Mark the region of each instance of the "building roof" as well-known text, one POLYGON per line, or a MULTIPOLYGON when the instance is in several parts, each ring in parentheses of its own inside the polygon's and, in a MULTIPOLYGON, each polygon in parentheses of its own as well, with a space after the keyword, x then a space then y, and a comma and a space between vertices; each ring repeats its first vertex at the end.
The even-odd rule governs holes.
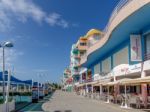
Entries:
POLYGON ((102 31, 96 29, 92 29, 88 31, 85 37, 87 38, 92 35, 97 34, 102 34, 102 31))

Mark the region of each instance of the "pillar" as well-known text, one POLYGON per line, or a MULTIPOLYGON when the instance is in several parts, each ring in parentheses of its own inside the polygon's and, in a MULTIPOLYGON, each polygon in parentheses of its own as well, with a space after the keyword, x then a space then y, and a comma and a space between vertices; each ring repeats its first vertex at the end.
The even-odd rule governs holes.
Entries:
POLYGON ((30 88, 31 88, 29 84, 28 89, 29 93, 30 92, 30 88))
MULTIPOLYGON (((148 84, 141 84, 141 93, 142 91, 141 95, 142 93, 142 98, 144 105, 145 109, 147 106, 148 101, 147 103, 148 96, 147 85, 148 84)), ((141 77, 145 77, 146 75, 146 74, 143 70, 141 76, 141 77)))
POLYGON ((19 91, 19 84, 17 84, 17 89, 16 87, 18 93, 19 91))
POLYGON ((144 105, 144 107, 147 107, 147 105, 148 101, 147 103, 148 96, 147 91, 148 93, 147 88, 147 84, 141 84, 142 94, 142 98, 144 105))
POLYGON ((101 99, 103 93, 102 89, 102 85, 98 86, 101 88, 99 88, 100 90, 99 99, 101 99))
POLYGON ((88 90, 88 85, 86 83, 86 93, 90 92, 88 90))
POLYGON ((26 92, 26 85, 24 83, 24 92, 26 92))
POLYGON ((120 90, 119 89, 119 84, 115 84, 114 87, 114 99, 115 97, 114 101, 115 99, 114 103, 117 103, 117 95, 118 95, 120 90))
POLYGON ((91 88, 92 96, 90 97, 94 98, 93 87, 93 85, 91 85, 91 88))
POLYGON ((100 97, 103 93, 102 88, 102 85, 98 86, 100 87, 100 97))

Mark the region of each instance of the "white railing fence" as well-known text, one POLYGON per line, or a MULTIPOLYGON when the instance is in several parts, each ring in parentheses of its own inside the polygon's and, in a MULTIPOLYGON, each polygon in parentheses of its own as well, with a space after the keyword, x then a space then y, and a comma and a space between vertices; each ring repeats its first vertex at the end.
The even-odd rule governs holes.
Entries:
MULTIPOLYGON (((123 8, 132 1, 134 0, 120 0, 117 4, 117 5, 112 12, 112 13, 108 22, 103 31, 104 33, 103 37, 106 35, 109 30, 109 28, 112 22, 117 15, 119 13, 122 8, 123 8)), ((81 56, 81 63, 86 61, 87 57, 87 53, 84 54, 86 55, 81 56)))
POLYGON ((120 0, 117 5, 112 12, 112 13, 108 22, 106 26, 103 31, 104 33, 108 33, 107 32, 109 28, 110 24, 119 12, 119 11, 129 3, 134 0, 120 0))

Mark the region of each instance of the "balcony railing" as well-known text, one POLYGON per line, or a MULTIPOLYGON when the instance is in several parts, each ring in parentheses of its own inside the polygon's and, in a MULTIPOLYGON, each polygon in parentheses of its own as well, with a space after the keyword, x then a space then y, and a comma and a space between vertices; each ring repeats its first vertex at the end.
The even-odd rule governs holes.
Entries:
POLYGON ((80 57, 80 55, 73 55, 73 58, 79 59, 80 57))
POLYGON ((146 53, 148 54, 145 54, 144 58, 145 62, 146 60, 150 60, 150 53, 146 53))
POLYGON ((108 33, 107 32, 109 28, 110 24, 119 12, 119 11, 129 3, 134 0, 120 0, 117 5, 112 12, 112 13, 108 22, 108 23, 103 31, 104 33, 108 33))
MULTIPOLYGON (((106 26, 103 31, 104 33, 103 37, 101 38, 105 37, 109 30, 113 20, 114 20, 114 19, 118 14, 121 10, 122 9, 126 6, 132 1, 134 0, 120 0, 117 5, 112 12, 112 13, 108 22, 106 26)), ((87 54, 85 54, 85 55, 81 57, 81 64, 85 62, 87 59, 87 57, 91 52, 88 51, 89 47, 87 50, 87 54)), ((93 45, 93 46, 89 46, 91 47, 95 46, 96 44, 93 45)), ((100 39, 98 43, 101 41, 100 39)), ((94 50, 92 49, 91 49, 92 51, 94 50)))

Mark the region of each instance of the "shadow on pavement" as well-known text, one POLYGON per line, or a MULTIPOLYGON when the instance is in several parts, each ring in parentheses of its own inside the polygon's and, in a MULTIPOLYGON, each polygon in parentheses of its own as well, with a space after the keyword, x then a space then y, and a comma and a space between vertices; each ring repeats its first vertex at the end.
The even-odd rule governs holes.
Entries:
POLYGON ((72 112, 72 110, 62 110, 64 111, 58 110, 53 111, 56 112, 72 112))

